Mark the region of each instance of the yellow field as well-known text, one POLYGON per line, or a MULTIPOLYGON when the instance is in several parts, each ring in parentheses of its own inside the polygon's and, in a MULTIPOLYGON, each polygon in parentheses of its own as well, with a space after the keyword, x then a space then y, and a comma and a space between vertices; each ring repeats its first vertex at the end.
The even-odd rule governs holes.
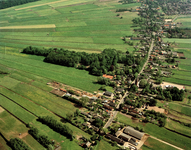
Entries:
POLYGON ((19 26, 14 26, 0 27, 0 29, 32 29, 45 28, 56 28, 55 24, 47 24, 43 25, 33 25, 19 26))
POLYGON ((63 2, 68 0, 59 0, 61 1, 57 1, 46 3, 35 5, 26 7, 15 9, 16 11, 25 9, 37 7, 47 5, 58 3, 63 2))

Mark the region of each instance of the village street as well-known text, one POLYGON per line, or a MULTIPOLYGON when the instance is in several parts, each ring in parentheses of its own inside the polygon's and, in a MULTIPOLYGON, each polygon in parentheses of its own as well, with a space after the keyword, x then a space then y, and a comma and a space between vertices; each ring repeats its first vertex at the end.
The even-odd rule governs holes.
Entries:
MULTIPOLYGON (((103 128, 108 128, 112 122, 113 120, 116 116, 118 112, 119 111, 113 111, 112 114, 111 114, 109 119, 103 128)), ((139 74, 140 75, 143 71, 148 62, 149 57, 151 52, 153 48, 154 42, 154 41, 153 39, 149 50, 147 59, 141 70, 139 74)), ((125 98, 128 94, 128 91, 127 91, 122 98, 121 98, 119 103, 118 104, 116 108, 119 109, 120 104, 122 104, 123 103, 125 98)), ((135 79, 132 83, 133 85, 135 83, 135 79)))

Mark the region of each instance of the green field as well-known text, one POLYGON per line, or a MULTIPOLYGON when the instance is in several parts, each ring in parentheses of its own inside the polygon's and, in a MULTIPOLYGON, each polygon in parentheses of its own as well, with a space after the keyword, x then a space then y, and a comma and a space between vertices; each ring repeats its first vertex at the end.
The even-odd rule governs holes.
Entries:
MULTIPOLYGON (((64 136, 63 136, 49 128, 49 127, 39 122, 35 121, 32 125, 37 128, 40 132, 40 134, 48 136, 50 139, 54 139, 56 143, 62 147, 62 149, 66 150, 70 150, 71 148, 76 149, 82 150, 82 148, 74 141, 76 140, 71 141, 64 136)), ((90 138, 90 135, 87 134, 80 130, 81 134, 78 133, 80 132, 75 132, 79 130, 79 129, 73 126, 70 126, 70 124, 66 124, 73 130, 75 136, 78 135, 84 136, 88 138, 90 138)))
POLYGON ((33 137, 28 134, 28 130, 25 125, 15 118, 10 114, 6 111, 5 110, 0 112, 0 127, 1 125, 0 131, 7 140, 10 140, 12 138, 16 138, 14 137, 20 138, 33 150, 42 150, 43 148, 33 137), (19 133, 21 133, 21 136, 19 136, 19 133))
POLYGON ((156 140, 149 137, 142 147, 141 146, 142 150, 162 150, 160 149, 169 150, 176 150, 176 149, 166 144, 160 142, 156 140))
POLYGON ((27 124, 27 123, 32 122, 35 118, 35 116, 31 114, 31 113, 27 111, 23 108, 13 102, 7 98, 1 95, 0 96, 0 100, 1 98, 0 105, 11 113, 18 118, 23 122, 27 124))
POLYGON ((124 44, 120 37, 133 34, 133 28, 131 28, 131 20, 136 17, 137 17, 137 13, 128 12, 124 13, 118 13, 124 18, 116 17, 115 10, 121 8, 129 8, 139 6, 141 5, 137 3, 136 4, 122 5, 114 1, 108 2, 100 2, 89 0, 81 0, 79 1, 75 0, 67 1, 51 4, 46 5, 45 0, 42 1, 25 4, 21 6, 18 6, 0 11, 1 16, 0 19, 1 20, 0 25, 2 27, 13 26, 38 25, 55 24, 57 28, 53 29, 48 28, 36 29, 17 29, 15 26, 15 29, 1 29, 0 43, 3 47, 4 43, 8 47, 12 47, 21 48, 27 45, 39 46, 44 47, 61 47, 78 51, 99 52, 106 48, 115 48, 119 50, 126 51, 127 47, 130 51, 134 48, 124 44), (40 4, 45 2, 45 5, 36 7, 19 10, 15 11, 14 9, 40 4))
POLYGON ((182 134, 189 136, 191 135, 191 129, 188 127, 181 124, 170 119, 168 119, 166 124, 165 127, 169 129, 173 130, 182 134))
POLYGON ((168 108, 176 111, 180 113, 184 114, 188 116, 191 116, 191 107, 183 106, 181 104, 177 104, 172 102, 173 103, 169 103, 168 105, 168 108))
POLYGON ((177 18, 175 22, 181 22, 182 23, 181 28, 191 28, 191 18, 190 20, 191 17, 189 16, 184 15, 186 16, 181 16, 177 18))
POLYGON ((166 129, 150 123, 144 124, 145 123, 140 123, 136 122, 129 118, 119 113, 118 112, 117 116, 119 120, 119 122, 129 125, 133 127, 139 126, 144 128, 144 132, 155 137, 165 141, 169 143, 185 149, 188 150, 190 149, 191 145, 191 139, 178 134, 172 132, 166 129), (183 140, 178 140, 181 139, 183 140))
POLYGON ((177 61, 181 61, 180 62, 178 65, 178 69, 172 69, 172 73, 174 73, 175 74, 168 78, 164 78, 165 81, 179 84, 184 85, 186 85, 191 86, 191 75, 190 77, 191 69, 191 47, 190 42, 191 44, 191 39, 182 39, 168 38, 164 38, 164 41, 175 42, 176 42, 177 45, 172 45, 173 48, 174 46, 174 51, 180 52, 184 52, 183 53, 186 59, 182 59, 176 58, 177 61))

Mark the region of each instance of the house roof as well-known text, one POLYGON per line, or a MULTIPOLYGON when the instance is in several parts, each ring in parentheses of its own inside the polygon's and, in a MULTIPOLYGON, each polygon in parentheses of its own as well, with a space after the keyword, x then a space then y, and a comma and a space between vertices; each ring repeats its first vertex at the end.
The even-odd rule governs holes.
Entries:
POLYGON ((107 134, 106 137, 110 138, 112 140, 117 142, 118 143, 123 144, 124 142, 124 141, 110 134, 107 134))
POLYGON ((112 80, 113 78, 113 76, 105 74, 101 77, 107 78, 112 80))
POLYGON ((110 96, 114 93, 107 91, 104 93, 104 95, 109 96, 110 96))
POLYGON ((124 89, 122 88, 117 88, 116 91, 123 92, 124 89))
POLYGON ((131 127, 127 127, 124 129, 124 133, 125 133, 134 137, 140 140, 141 140, 144 134, 145 133, 142 133, 138 131, 131 127))
POLYGON ((129 135, 122 133, 121 132, 120 137, 123 138, 128 139, 128 141, 131 137, 129 135))

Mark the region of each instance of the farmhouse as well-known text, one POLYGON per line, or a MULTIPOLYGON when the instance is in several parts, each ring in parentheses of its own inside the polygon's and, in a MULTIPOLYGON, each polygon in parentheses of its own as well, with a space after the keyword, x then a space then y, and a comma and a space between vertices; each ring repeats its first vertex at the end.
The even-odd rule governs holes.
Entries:
POLYGON ((113 97, 111 96, 115 95, 111 92, 107 91, 103 94, 109 97, 113 97))
POLYGON ((139 139, 137 140, 141 140, 145 133, 140 132, 131 127, 126 127, 123 132, 128 135, 133 136, 133 137, 139 139))

